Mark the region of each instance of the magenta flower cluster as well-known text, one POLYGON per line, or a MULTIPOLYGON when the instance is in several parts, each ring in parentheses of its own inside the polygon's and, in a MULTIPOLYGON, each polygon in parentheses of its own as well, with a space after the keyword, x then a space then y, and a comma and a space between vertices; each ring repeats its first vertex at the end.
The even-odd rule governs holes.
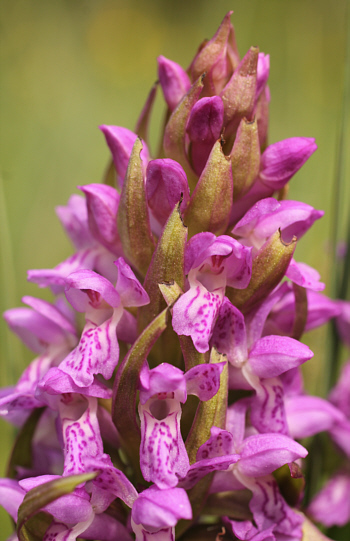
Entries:
MULTIPOLYGON (((0 390, 0 414, 20 429, 10 463, 8 478, 0 480, 0 502, 18 525, 11 539, 39 539, 61 541, 92 539, 103 541, 173 541, 177 539, 224 539, 300 541, 307 528, 314 528, 303 512, 303 464, 308 451, 298 440, 327 430, 346 461, 350 456, 350 365, 345 366, 339 382, 327 401, 304 391, 300 366, 314 355, 300 340, 302 334, 338 316, 341 337, 350 340, 350 304, 330 300, 320 292, 325 288, 316 270, 294 259, 295 244, 324 213, 304 203, 286 199, 288 182, 317 149, 313 138, 295 137, 268 145, 269 57, 253 46, 241 60, 238 53, 229 12, 212 39, 201 45, 188 70, 161 56, 158 60, 158 83, 152 88, 134 132, 118 126, 100 126, 113 157, 103 183, 78 187, 84 195, 72 195, 66 206, 57 207, 57 214, 74 247, 74 254, 53 269, 29 270, 29 280, 52 290, 53 303, 26 295, 23 307, 8 310, 4 316, 11 330, 37 355, 13 387, 0 390), (156 92, 160 86, 167 106, 158 157, 153 159, 147 144, 147 130, 156 92)), ((326 525, 345 524, 349 519, 350 476, 345 467, 334 474, 309 507, 308 516, 326 525)))

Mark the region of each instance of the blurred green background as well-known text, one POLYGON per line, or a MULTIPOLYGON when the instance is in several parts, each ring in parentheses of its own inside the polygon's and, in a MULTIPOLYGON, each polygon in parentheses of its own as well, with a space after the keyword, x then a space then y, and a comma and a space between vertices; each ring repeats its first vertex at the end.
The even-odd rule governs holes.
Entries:
MULTIPOLYGON (((258 45, 271 59, 270 89, 272 98, 270 112, 270 143, 293 136, 315 137, 319 149, 291 182, 289 198, 301 200, 326 211, 326 216, 314 226, 297 248, 296 258, 318 268, 325 282, 329 284, 332 267, 331 247, 332 203, 342 109, 346 36, 346 0, 176 0, 124 0, 1 0, 1 155, 0 164, 1 288, 0 311, 20 305, 20 299, 25 294, 50 297, 34 285, 26 283, 26 269, 52 267, 72 253, 54 212, 55 205, 64 205, 77 185, 100 181, 109 156, 99 125, 105 123, 133 128, 148 92, 157 77, 156 57, 161 54, 187 67, 202 39, 212 37, 226 12, 232 8, 237 41, 242 57, 251 45, 258 45)), ((0 373, 3 385, 14 383, 32 356, 8 331, 1 319, 1 356, 0 373)), ((327 354, 327 333, 318 329, 305 337, 315 355, 306 368, 306 384, 310 392, 323 392, 323 369, 327 354)), ((3 474, 14 431, 1 421, 0 454, 3 474)), ((150 134, 155 149, 162 109, 159 101, 150 134)), ((340 237, 343 230, 350 190, 348 181, 342 198, 340 237)), ((10 532, 1 528, 0 537, 10 532)), ((348 163, 345 168, 345 177, 349 170, 348 163)))

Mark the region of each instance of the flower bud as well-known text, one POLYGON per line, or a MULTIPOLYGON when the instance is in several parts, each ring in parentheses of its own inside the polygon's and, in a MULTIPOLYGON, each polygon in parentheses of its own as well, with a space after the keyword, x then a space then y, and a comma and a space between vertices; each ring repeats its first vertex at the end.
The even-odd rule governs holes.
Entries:
POLYGON ((225 16, 218 30, 212 39, 207 42, 199 51, 192 62, 190 68, 190 72, 193 80, 197 79, 202 73, 207 72, 207 77, 204 83, 205 88, 203 92, 207 95, 213 95, 219 93, 227 81, 236 65, 238 57, 237 49, 234 38, 234 33, 230 18, 233 12, 229 11, 225 16))
POLYGON ((183 211, 186 207, 190 197, 186 175, 180 164, 170 159, 157 159, 149 162, 146 174, 146 192, 148 204, 151 209, 154 216, 163 227, 177 202, 178 203, 182 198, 181 207, 183 211))
POLYGON ((191 87, 191 83, 189 77, 183 68, 175 62, 168 59, 163 56, 158 56, 158 76, 163 92, 165 100, 170 110, 173 111, 191 87))
POLYGON ((200 175, 206 163, 213 145, 220 137, 223 122, 224 110, 222 100, 218 95, 210 98, 202 98, 195 104, 191 112, 186 130, 189 136, 191 143, 191 148, 190 152, 192 165, 196 173, 200 175))
POLYGON ((257 67, 259 51, 258 47, 251 47, 240 63, 227 84, 220 94, 224 104, 224 114, 225 138, 232 138, 236 131, 240 121, 244 117, 250 119, 253 111, 256 93, 257 75, 257 67))

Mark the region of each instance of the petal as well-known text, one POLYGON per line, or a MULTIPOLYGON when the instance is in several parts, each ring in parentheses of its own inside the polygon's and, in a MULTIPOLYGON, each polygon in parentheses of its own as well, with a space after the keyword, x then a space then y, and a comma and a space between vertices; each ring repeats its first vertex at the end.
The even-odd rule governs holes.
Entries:
POLYGON ((65 292, 67 299, 74 308, 80 312, 85 312, 91 308, 98 308, 101 302, 101 296, 111 307, 116 307, 120 305, 120 298, 119 294, 109 280, 91 270, 83 269, 70 274, 66 280, 66 287, 65 292), (98 293, 97 297, 94 293, 98 293))
POLYGON ((300 365, 313 357, 313 353, 307 346, 292 338, 270 335, 262 338, 255 343, 249 354, 249 362, 252 372, 261 378, 272 378, 300 365))
POLYGON ((223 122, 224 108, 222 100, 219 96, 215 96, 211 97, 206 97, 202 98, 196 102, 191 111, 186 130, 192 142, 196 142, 211 141, 213 144, 220 136, 223 122))
POLYGON ((88 225, 88 219, 86 201, 82 196, 74 194, 69 199, 67 206, 57 206, 55 210, 57 215, 63 226, 66 232, 76 249, 80 250, 91 246, 94 242, 88 225))
POLYGON ((299 439, 300 438, 311 436, 320 432, 333 428, 337 423, 341 423, 345 418, 342 412, 341 412, 326 400, 315 396, 300 395, 287 398, 285 402, 285 408, 289 430, 292 437, 299 439))
POLYGON ((259 432, 266 433, 273 432, 283 434, 288 434, 288 427, 286 417, 284 402, 284 391, 282 381, 278 378, 265 379, 261 381, 254 382, 250 377, 249 379, 257 394, 251 400, 251 421, 253 425, 259 432))
POLYGON ((298 263, 292 259, 292 260, 286 272, 286 276, 292 281, 297 284, 305 288, 311 289, 315 291, 321 291, 325 288, 325 284, 320 281, 320 274, 316 270, 304 263, 298 263))
POLYGON ((13 519, 16 523, 17 519, 18 509, 21 504, 26 493, 24 489, 19 485, 18 481, 12 479, 8 479, 0 479, 0 503, 13 519))
POLYGON ((24 343, 28 347, 33 351, 37 353, 43 353, 47 348, 48 344, 61 342, 65 338, 65 334, 60 326, 40 313, 29 308, 24 307, 11 309, 4 312, 3 316, 10 328, 24 343))
POLYGON ((81 189, 86 196, 88 215, 89 228, 95 239, 102 244, 113 251, 117 248, 120 242, 117 228, 116 219, 120 196, 116 189, 110 186, 103 184, 90 184, 88 185, 77 187, 81 189))
POLYGON ((243 314, 225 297, 220 309, 218 318, 215 325, 212 337, 211 344, 221 353, 227 355, 227 359, 232 365, 240 367, 247 359, 248 356, 245 323, 243 314))
POLYGON ((90 485, 89 489, 92 492, 91 501, 97 514, 106 510, 116 497, 121 499, 130 509, 138 495, 136 490, 132 484, 128 479, 123 472, 114 467, 109 456, 105 454, 97 458, 87 457, 85 463, 86 471, 100 471, 98 477, 92 481, 92 488, 90 485))
POLYGON ((78 474, 86 472, 85 463, 86 458, 97 458, 103 455, 103 446, 97 416, 97 399, 93 398, 83 399, 81 395, 71 395, 76 398, 68 398, 60 403, 60 414, 64 444, 64 476, 78 474), (81 413, 82 407, 84 411, 81 413))
POLYGON ((67 259, 52 269, 29 270, 27 274, 28 281, 36 283, 41 287, 51 287, 54 293, 57 294, 63 292, 66 284, 66 279, 68 275, 80 269, 92 269, 95 265, 97 255, 96 248, 92 247, 77 252, 67 259))
MULTIPOLYGON (((213 233, 207 232, 203 232, 195 235, 189 240, 186 246, 185 257, 185 274, 188 274, 191 269, 197 267, 205 260, 208 255, 206 255, 206 251, 215 241, 217 237, 213 233)), ((230 249, 226 250, 227 254, 230 253, 230 249)))
POLYGON ((153 530, 157 528, 171 527, 176 525, 177 521, 182 518, 185 519, 192 519, 192 509, 185 490, 179 488, 175 488, 160 490, 155 487, 152 487, 142 492, 134 503, 132 510, 132 519, 137 524, 141 524, 147 529, 153 530))
POLYGON ((79 344, 62 362, 59 366, 60 370, 68 374, 73 380, 78 387, 88 387, 93 383, 95 374, 102 374, 106 380, 111 378, 119 358, 119 347, 116 332, 116 328, 121 316, 121 310, 114 310, 113 317, 98 326, 89 321, 85 324, 79 344))
POLYGON ((212 458, 200 460, 191 466, 185 478, 180 481, 179 485, 187 490, 190 489, 197 484, 198 481, 208 474, 217 471, 223 471, 228 470, 231 465, 235 463, 240 459, 240 455, 236 454, 228 455, 212 458))
POLYGON ((111 516, 106 513, 96 514, 92 523, 84 532, 83 539, 98 539, 101 541, 132 541, 132 538, 127 528, 123 524, 116 520, 111 516))
POLYGON ((304 458, 307 454, 307 450, 299 444, 290 438, 281 434, 258 434, 249 437, 244 440, 241 447, 241 458, 238 465, 239 471, 245 475, 251 477, 261 477, 270 473, 283 465, 294 461, 299 458, 304 458))
POLYGON ((175 332, 179 335, 191 336, 195 347, 199 352, 203 353, 209 350, 209 342, 216 319, 220 308, 224 293, 222 288, 209 292, 200 282, 196 281, 195 287, 191 287, 189 291, 180 297, 180 299, 174 304, 172 323, 175 332))
POLYGON ((302 539, 301 527, 303 520, 302 516, 291 509, 287 504, 281 495, 276 482, 271 475, 246 483, 246 486, 254 493, 249 505, 254 517, 254 520, 258 527, 258 531, 262 532, 272 527, 275 534, 281 533, 287 539, 302 539))
POLYGON ((32 309, 57 325, 63 330, 74 335, 77 333, 74 326, 67 315, 60 311, 59 307, 55 306, 48 302, 44 300, 29 296, 24 296, 21 301, 28 305, 32 308, 32 309))
POLYGON ((144 289, 129 266, 121 256, 115 263, 118 270, 118 276, 116 285, 116 289, 120 296, 123 306, 129 307, 133 306, 137 307, 147 305, 150 301, 149 297, 144 289))
POLYGON ((232 454, 234 446, 233 441, 233 437, 231 433, 225 430, 220 429, 216 427, 211 427, 211 437, 203 444, 199 448, 197 454, 197 461, 202 461, 211 458, 220 457, 232 454))
MULTIPOLYGON (((79 393, 85 396, 95 397, 109 399, 111 396, 112 391, 101 382, 95 378, 92 384, 87 387, 80 387, 74 383, 73 379, 69 375, 58 368, 53 367, 43 376, 37 386, 36 397, 46 402, 45 393, 52 395, 60 395, 66 393, 79 393)), ((52 409, 54 407, 48 398, 48 403, 52 409)))
POLYGON ((317 147, 313 138, 295 137, 281 141, 271 145, 266 149, 261 158, 261 168, 260 177, 265 184, 275 190, 281 189, 302 166, 315 151, 317 147))
POLYGON ((181 406, 179 401, 172 399, 168 399, 160 400, 156 398, 148 401, 145 406, 139 405, 139 412, 141 423, 141 431, 140 464, 142 473, 146 481, 150 481, 156 484, 159 488, 164 489, 176 486, 179 478, 185 477, 190 465, 188 457, 180 430, 181 406))
POLYGON ((350 521, 350 501, 349 497, 350 491, 350 477, 344 473, 338 473, 337 475, 330 479, 322 489, 313 499, 308 509, 308 511, 313 518, 317 521, 328 527, 336 525, 339 526, 343 526, 350 521))
POLYGON ((197 365, 189 370, 185 375, 187 386, 187 393, 195 395, 202 401, 206 401, 212 398, 218 392, 220 385, 220 375, 226 363, 224 362, 220 362, 222 363, 197 365))
POLYGON ((160 393, 166 395, 169 393, 179 392, 181 399, 177 397, 180 401, 184 402, 186 399, 186 378, 181 370, 167 363, 163 363, 153 369, 151 371, 146 363, 142 370, 140 378, 140 401, 143 406, 153 395, 160 393))

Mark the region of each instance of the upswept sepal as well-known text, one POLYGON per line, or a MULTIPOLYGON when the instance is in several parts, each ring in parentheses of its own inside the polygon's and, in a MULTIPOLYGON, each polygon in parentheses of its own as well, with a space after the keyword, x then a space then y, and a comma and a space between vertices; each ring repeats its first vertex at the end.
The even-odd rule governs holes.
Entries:
POLYGON ((187 124, 192 108, 197 101, 202 91, 204 75, 201 75, 191 87, 187 93, 173 112, 166 126, 164 135, 163 144, 166 157, 177 161, 182 166, 186 173, 190 188, 194 189, 197 181, 197 178, 188 162, 185 146, 185 137, 187 124))
POLYGON ((134 144, 129 161, 123 186, 121 196, 117 217, 118 230, 122 243, 123 250, 126 257, 136 268, 141 274, 145 275, 152 257, 155 245, 152 233, 150 227, 145 187, 142 168, 142 161, 140 156, 143 146, 141 141, 138 137, 134 144))

